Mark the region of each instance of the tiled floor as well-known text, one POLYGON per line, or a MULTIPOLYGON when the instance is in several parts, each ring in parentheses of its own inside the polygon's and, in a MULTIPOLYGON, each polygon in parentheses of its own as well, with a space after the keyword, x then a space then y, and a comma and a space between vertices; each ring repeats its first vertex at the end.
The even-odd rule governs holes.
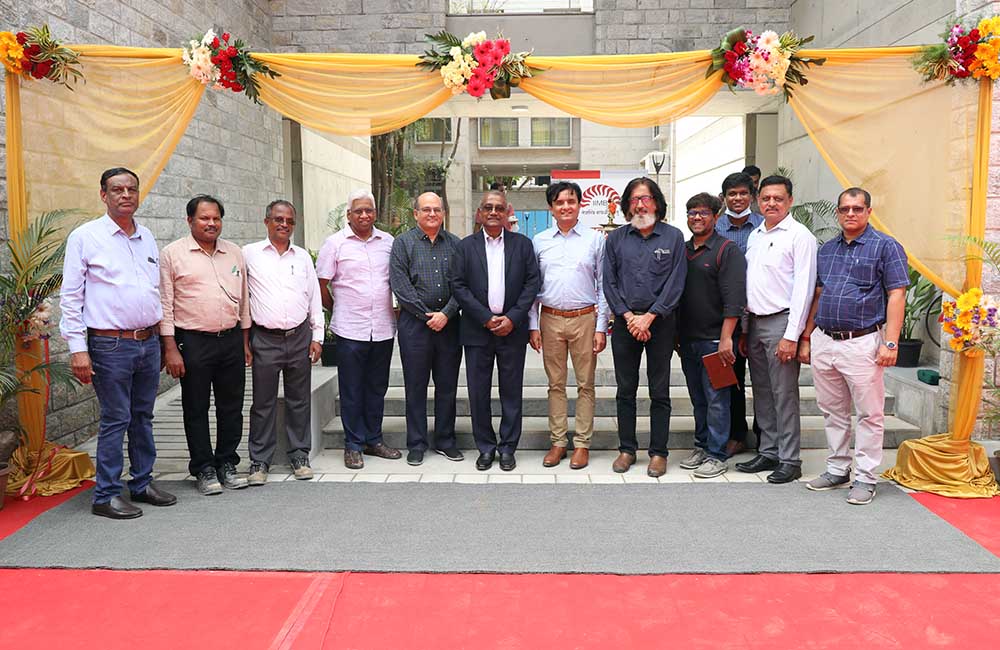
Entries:
MULTIPOLYGON (((736 471, 732 464, 752 458, 748 452, 729 461, 730 470, 721 476, 711 479, 695 479, 690 471, 680 469, 677 465, 686 454, 686 450, 675 451, 669 458, 667 474, 657 479, 646 476, 645 459, 641 453, 638 463, 626 474, 615 474, 610 465, 618 453, 613 451, 592 451, 590 466, 581 470, 570 470, 567 459, 554 469, 542 467, 543 451, 525 451, 517 453, 518 466, 512 472, 502 472, 496 464, 485 473, 475 470, 476 451, 465 451, 466 459, 460 462, 450 461, 436 454, 428 454, 423 464, 415 467, 407 464, 404 459, 394 461, 365 456, 365 469, 353 472, 343 467, 342 451, 326 450, 311 463, 315 473, 314 482, 409 483, 460 483, 465 484, 506 483, 532 485, 550 484, 607 484, 612 485, 694 483, 764 483, 767 472, 747 474, 736 471)), ((824 471, 826 452, 822 450, 802 450, 803 481, 808 481, 824 471)), ((292 480, 289 467, 277 465, 271 468, 269 482, 292 480)), ((163 473, 156 476, 160 480, 194 480, 183 473, 163 473)), ((884 452, 883 467, 889 467, 895 462, 896 450, 888 449, 884 452)))

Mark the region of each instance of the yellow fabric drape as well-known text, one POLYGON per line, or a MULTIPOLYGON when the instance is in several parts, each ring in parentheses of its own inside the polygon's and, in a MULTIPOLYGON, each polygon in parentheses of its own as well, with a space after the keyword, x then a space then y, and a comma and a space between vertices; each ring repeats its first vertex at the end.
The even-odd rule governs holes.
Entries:
POLYGON ((670 54, 562 57, 529 57, 531 66, 544 70, 540 75, 522 80, 520 87, 527 93, 570 114, 598 123, 621 128, 635 128, 664 124, 690 114, 709 101, 722 86, 720 70, 706 79, 705 72, 712 58, 708 50, 670 54))
POLYGON ((965 268, 955 261, 962 257, 963 246, 945 237, 962 234, 972 205, 972 166, 976 141, 977 92, 974 86, 934 84, 925 85, 914 71, 910 60, 919 48, 874 48, 861 50, 831 50, 803 51, 803 56, 820 56, 828 58, 824 66, 809 68, 807 85, 797 90, 789 104, 842 187, 862 186, 876 197, 872 224, 900 241, 910 257, 911 264, 935 284, 953 295, 965 282, 965 268))
POLYGON ((274 79, 259 74, 261 101, 283 115, 313 129, 343 135, 380 134, 397 129, 417 120, 448 100, 453 95, 444 85, 440 74, 416 67, 418 57, 411 55, 321 54, 281 54, 253 53, 255 57, 282 75, 274 79))
POLYGON ((204 87, 190 76, 181 59, 181 50, 76 45, 72 48, 80 53, 86 83, 77 84, 73 92, 52 83, 23 81, 21 92, 22 105, 31 109, 23 111, 22 124, 24 167, 29 180, 26 203, 29 216, 60 208, 81 208, 89 218, 105 211, 99 197, 99 174, 109 167, 126 166, 139 175, 141 199, 148 193, 170 158, 198 106, 204 87))

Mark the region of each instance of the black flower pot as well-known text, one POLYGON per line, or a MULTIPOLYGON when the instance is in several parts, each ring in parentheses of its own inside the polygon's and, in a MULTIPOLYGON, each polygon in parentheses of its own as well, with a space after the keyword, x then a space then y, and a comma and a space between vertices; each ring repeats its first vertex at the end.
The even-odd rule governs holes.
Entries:
POLYGON ((898 352, 896 366, 901 367, 911 368, 920 366, 920 356, 923 342, 919 339, 901 339, 898 343, 898 352))
POLYGON ((331 341, 324 341, 322 344, 321 361, 321 365, 327 367, 333 367, 337 365, 337 345, 335 340, 331 341))

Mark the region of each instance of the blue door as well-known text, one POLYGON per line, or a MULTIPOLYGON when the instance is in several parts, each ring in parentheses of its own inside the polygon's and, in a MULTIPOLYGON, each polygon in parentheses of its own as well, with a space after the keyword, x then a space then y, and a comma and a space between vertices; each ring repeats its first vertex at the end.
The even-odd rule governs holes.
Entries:
POLYGON ((551 213, 547 210, 528 210, 522 211, 514 210, 518 220, 518 232, 530 238, 545 230, 551 226, 551 213))

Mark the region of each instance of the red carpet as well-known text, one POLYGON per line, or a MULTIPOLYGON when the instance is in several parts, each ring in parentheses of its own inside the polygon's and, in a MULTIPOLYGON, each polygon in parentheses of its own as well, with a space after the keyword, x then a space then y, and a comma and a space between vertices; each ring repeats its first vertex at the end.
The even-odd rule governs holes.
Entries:
POLYGON ((34 497, 26 501, 7 496, 4 502, 4 506, 0 513, 0 541, 21 528, 34 518, 44 512, 61 504, 94 485, 93 481, 85 481, 75 489, 57 495, 44 497, 34 497))
MULTIPOLYGON (((952 498, 926 493, 914 493, 910 495, 928 509, 996 555, 1000 557, 1000 497, 965 499, 952 498)), ((1000 647, 1000 640, 996 643, 1000 647)))
POLYGON ((638 647, 727 648, 864 648, 995 647, 1000 634, 1000 595, 995 574, 867 574, 696 576, 357 574, 150 571, 0 570, 0 607, 4 618, 3 647, 179 648, 208 644, 241 650, 291 648, 445 649, 450 648, 629 648, 638 647))

